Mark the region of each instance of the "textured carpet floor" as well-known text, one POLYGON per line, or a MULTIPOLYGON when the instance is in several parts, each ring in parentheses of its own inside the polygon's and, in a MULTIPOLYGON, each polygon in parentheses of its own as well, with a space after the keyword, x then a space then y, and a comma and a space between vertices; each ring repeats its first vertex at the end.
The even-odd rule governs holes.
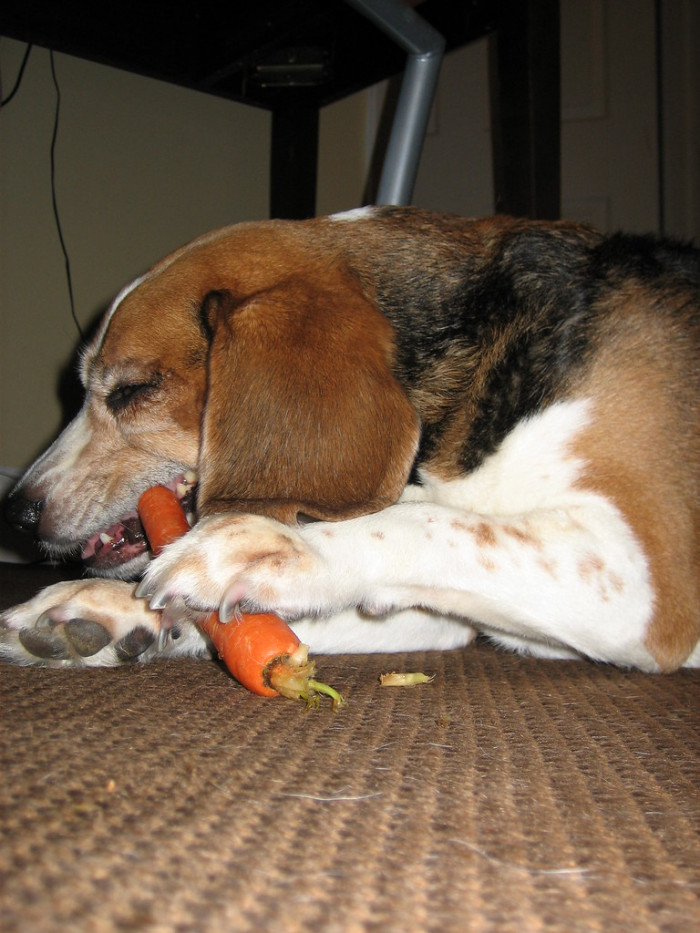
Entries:
MULTIPOLYGON (((524 660, 480 644, 462 653, 321 658, 321 673, 345 693, 348 706, 334 716, 327 707, 311 713, 289 701, 258 699, 246 693, 214 662, 163 662, 114 670, 52 671, 1 667, 2 696, 2 838, 0 844, 0 925, 4 931, 202 931, 482 931, 490 933, 621 931, 692 931, 700 927, 700 672, 654 677, 585 664, 524 660), (432 684, 412 689, 379 688, 377 675, 388 669, 424 670, 437 676, 432 684)), ((37 572, 0 568, 0 598, 4 606, 32 588, 37 572)))

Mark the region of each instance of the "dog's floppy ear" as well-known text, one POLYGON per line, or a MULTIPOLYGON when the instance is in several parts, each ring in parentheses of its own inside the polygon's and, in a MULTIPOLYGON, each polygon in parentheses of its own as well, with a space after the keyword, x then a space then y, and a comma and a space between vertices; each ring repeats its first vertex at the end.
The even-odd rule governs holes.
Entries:
POLYGON ((204 412, 198 501, 201 515, 231 510, 262 513, 291 524, 301 515, 332 520, 381 509, 397 500, 408 478, 420 434, 416 412, 391 371, 394 343, 393 328, 348 273, 320 270, 315 277, 295 275, 272 287, 237 302, 229 292, 211 292, 202 306, 203 325, 210 335, 207 399, 204 412))

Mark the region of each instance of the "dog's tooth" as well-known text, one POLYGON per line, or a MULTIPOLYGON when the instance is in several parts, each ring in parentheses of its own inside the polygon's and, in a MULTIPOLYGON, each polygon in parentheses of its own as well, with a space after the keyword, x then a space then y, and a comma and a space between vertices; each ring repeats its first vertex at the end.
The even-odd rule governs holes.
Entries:
POLYGON ((104 545, 108 545, 114 541, 114 537, 104 532, 100 534, 100 540, 104 545))
POLYGON ((191 485, 195 484, 198 480, 198 476, 197 471, 189 470, 184 474, 184 478, 187 483, 191 485))
POLYGON ((186 518, 190 527, 194 526, 196 520, 196 516, 193 512, 190 512, 186 513, 186 518))
POLYGON ((189 490, 189 488, 186 484, 178 483, 176 487, 176 495, 180 498, 184 497, 189 490))

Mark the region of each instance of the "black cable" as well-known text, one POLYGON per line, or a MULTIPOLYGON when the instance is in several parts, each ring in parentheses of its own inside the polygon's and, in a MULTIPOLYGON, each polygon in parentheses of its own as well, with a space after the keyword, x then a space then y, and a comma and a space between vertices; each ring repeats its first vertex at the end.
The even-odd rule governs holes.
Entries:
POLYGON ((0 101, 0 108, 5 107, 13 98, 19 89, 27 62, 33 45, 31 43, 27 45, 13 89, 4 100, 0 101))
POLYGON ((81 339, 84 340, 84 335, 76 314, 74 300, 70 262, 62 231, 56 196, 55 175, 55 151, 58 131, 61 97, 60 89, 56 75, 53 50, 50 50, 50 60, 52 77, 56 92, 56 103, 54 125, 50 152, 51 172, 51 184, 53 211, 60 243, 64 258, 71 311, 71 314, 81 339))

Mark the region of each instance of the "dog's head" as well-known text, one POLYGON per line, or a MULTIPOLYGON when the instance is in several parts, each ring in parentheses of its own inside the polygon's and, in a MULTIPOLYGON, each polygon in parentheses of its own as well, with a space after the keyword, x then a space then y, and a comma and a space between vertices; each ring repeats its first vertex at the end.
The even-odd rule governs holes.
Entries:
POLYGON ((343 262, 318 245, 319 222, 241 225, 207 235, 162 261, 117 297, 80 364, 86 400, 80 413, 22 479, 9 499, 9 520, 35 533, 53 555, 79 553, 95 572, 127 577, 137 573, 148 557, 135 509, 140 493, 151 484, 171 484, 189 497, 195 471, 198 476, 197 508, 200 515, 230 510, 263 513, 291 523, 301 514, 311 518, 337 519, 379 509, 398 499, 408 476, 419 439, 416 413, 392 373, 394 338, 389 324, 343 262))

